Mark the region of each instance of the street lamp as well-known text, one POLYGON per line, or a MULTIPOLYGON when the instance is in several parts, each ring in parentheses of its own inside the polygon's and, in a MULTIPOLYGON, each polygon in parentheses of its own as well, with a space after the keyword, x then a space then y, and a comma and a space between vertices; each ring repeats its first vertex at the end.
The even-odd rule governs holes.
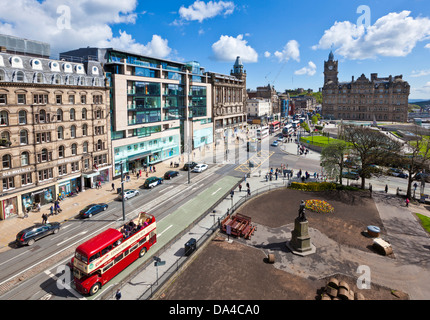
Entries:
POLYGON ((156 273, 157 280, 156 282, 158 286, 158 267, 161 266, 165 265, 165 262, 167 261, 162 261, 161 258, 154 256, 153 260, 154 259, 155 260, 154 265, 156 268, 156 273))
POLYGON ((125 221, 125 207, 124 190, 124 185, 123 168, 123 161, 120 162, 121 168, 121 191, 122 201, 122 205, 123 221, 125 221))

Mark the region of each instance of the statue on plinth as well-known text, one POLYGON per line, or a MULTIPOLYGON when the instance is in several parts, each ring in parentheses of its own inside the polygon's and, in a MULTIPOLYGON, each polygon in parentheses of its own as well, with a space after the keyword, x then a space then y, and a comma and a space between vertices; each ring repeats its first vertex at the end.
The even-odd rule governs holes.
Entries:
POLYGON ((305 215, 305 201, 303 200, 302 199, 300 205, 299 209, 299 213, 298 218, 299 220, 305 222, 303 221, 307 221, 307 219, 305 215))

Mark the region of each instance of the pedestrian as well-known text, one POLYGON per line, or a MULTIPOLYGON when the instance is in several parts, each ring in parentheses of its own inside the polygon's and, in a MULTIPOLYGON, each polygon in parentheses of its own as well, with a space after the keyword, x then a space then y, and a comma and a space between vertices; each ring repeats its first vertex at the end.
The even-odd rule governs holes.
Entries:
POLYGON ((43 214, 42 215, 42 224, 43 224, 47 223, 48 219, 48 217, 45 213, 43 214))
POLYGON ((50 211, 50 215, 51 217, 54 213, 54 208, 51 204, 50 211))
POLYGON ((250 186, 250 185, 247 181, 246 185, 249 190, 250 186))
POLYGON ((243 185, 239 184, 239 192, 241 192, 242 186, 243 185))
POLYGON ((137 180, 138 180, 140 175, 139 174, 138 172, 136 176, 137 180))
POLYGON ((230 193, 232 199, 234 196, 234 192, 232 189, 230 193))
MULTIPOLYGON (((141 173, 142 173, 141 169, 139 169, 139 177, 141 177, 141 173)), ((146 168, 146 167, 145 166, 145 168, 146 168)), ((145 170, 146 172, 146 169, 145 170)))
POLYGON ((156 168, 154 164, 153 169, 154 174, 156 172, 156 168))
POLYGON ((101 188, 101 181, 98 181, 98 184, 100 190, 101 188))
POLYGON ((248 186, 247 193, 249 197, 251 195, 251 191, 249 187, 248 186))
POLYGON ((372 197, 372 184, 369 184, 369 187, 370 197, 372 197))
POLYGON ((118 289, 115 295, 116 300, 120 300, 122 296, 120 290, 121 289, 118 289))
POLYGON ((405 203, 406 201, 406 207, 408 207, 410 201, 409 198, 406 198, 405 203))
POLYGON ((388 191, 388 185, 386 185, 385 188, 385 193, 389 192, 388 191))
POLYGON ((55 214, 57 214, 61 212, 62 210, 60 207, 58 201, 55 205, 55 214))
POLYGON ((110 191, 114 191, 115 187, 114 183, 112 183, 112 190, 110 191))

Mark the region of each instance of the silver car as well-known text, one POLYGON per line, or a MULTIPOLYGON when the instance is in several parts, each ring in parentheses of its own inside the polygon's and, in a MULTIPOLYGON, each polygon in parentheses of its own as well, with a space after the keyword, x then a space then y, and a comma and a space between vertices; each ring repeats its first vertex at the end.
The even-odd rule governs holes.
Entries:
MULTIPOLYGON (((139 195, 139 191, 137 190, 131 189, 127 189, 125 190, 124 191, 124 200, 127 200, 138 195, 139 195)), ((119 198, 122 199, 122 194, 120 194, 119 198)))
POLYGON ((195 166, 192 170, 192 172, 202 172, 208 168, 208 165, 206 164, 199 164, 195 166))

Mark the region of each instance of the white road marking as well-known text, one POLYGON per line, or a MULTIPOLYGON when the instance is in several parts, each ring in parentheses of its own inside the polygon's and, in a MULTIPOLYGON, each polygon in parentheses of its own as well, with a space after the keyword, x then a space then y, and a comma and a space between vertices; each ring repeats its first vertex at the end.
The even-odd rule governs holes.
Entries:
POLYGON ((64 240, 64 241, 57 243, 57 246, 59 246, 64 243, 78 236, 81 236, 87 233, 89 231, 87 230, 84 231, 79 233, 64 240))
POLYGON ((168 227, 160 233, 156 235, 158 236, 156 237, 159 237, 166 231, 172 227, 174 225, 171 225, 168 227))
POLYGON ((222 189, 223 188, 219 188, 214 192, 213 191, 212 196, 216 194, 218 191, 222 189))

